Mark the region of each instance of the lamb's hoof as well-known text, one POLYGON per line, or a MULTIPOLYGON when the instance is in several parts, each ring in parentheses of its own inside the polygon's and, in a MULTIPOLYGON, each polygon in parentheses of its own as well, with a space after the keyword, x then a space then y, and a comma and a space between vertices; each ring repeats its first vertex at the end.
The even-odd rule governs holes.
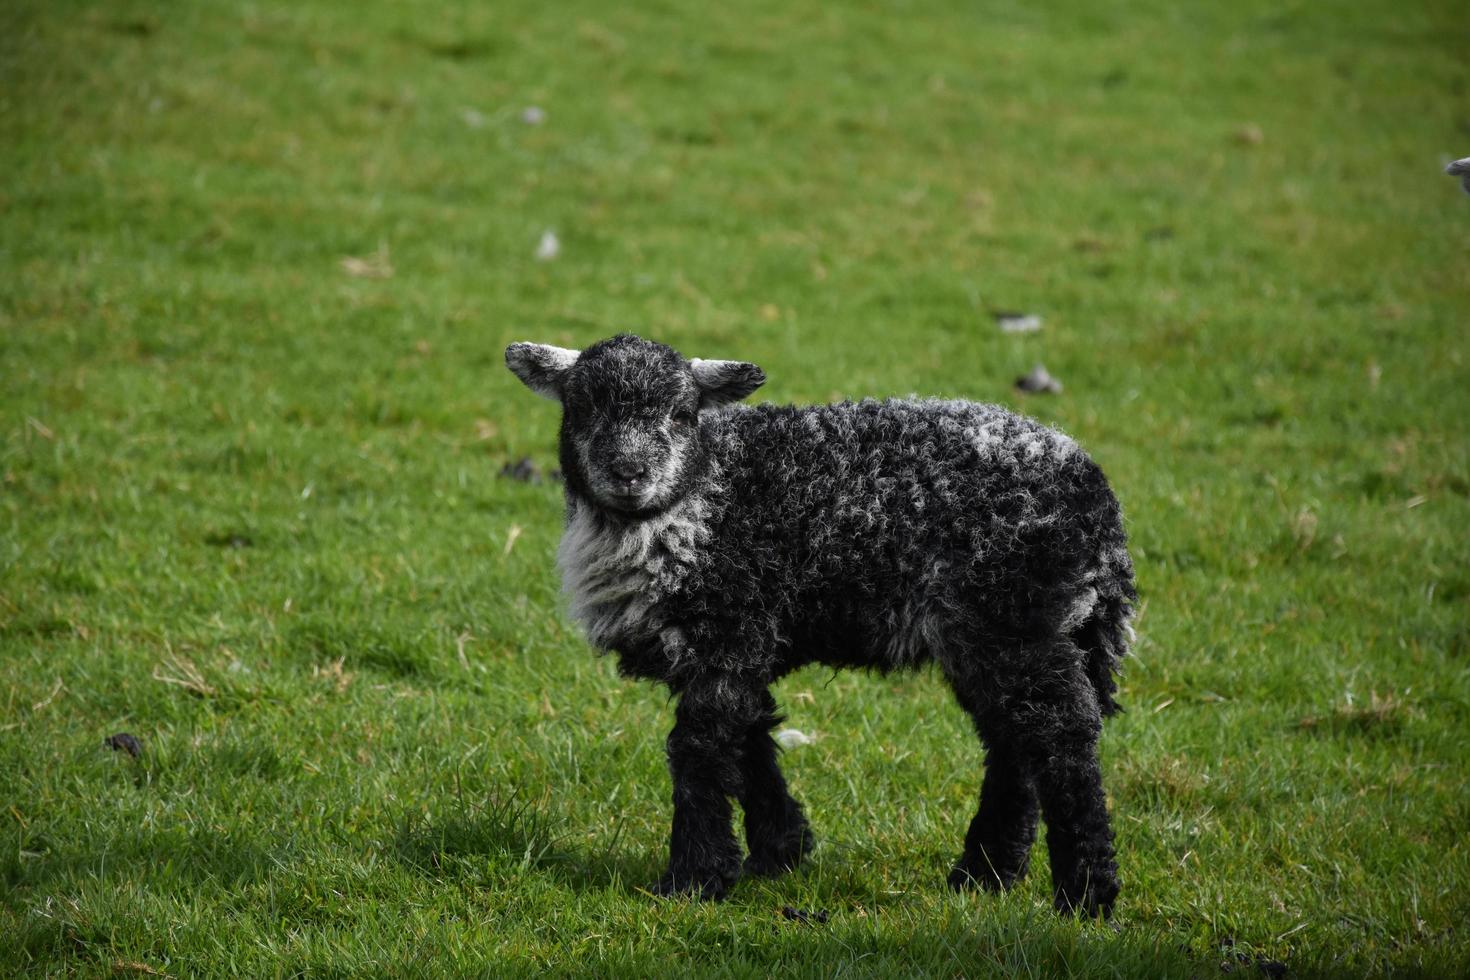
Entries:
POLYGON ((980 862, 972 863, 963 859, 955 865, 948 877, 948 886, 955 891, 966 891, 978 889, 990 892, 1002 892, 1008 890, 1025 877, 1029 863, 1022 863, 1018 869, 996 869, 982 857, 980 862))
POLYGON ((1070 884, 1054 888, 1054 907, 1060 914, 1077 914, 1087 918, 1110 919, 1120 887, 1115 879, 1070 884))
POLYGON ((961 866, 955 866, 948 875, 947 884, 950 889, 957 892, 966 892, 975 890, 998 891, 1002 889, 998 879, 987 870, 976 872, 961 866))
POLYGON ((707 901, 722 901, 736 877, 725 875, 676 874, 672 872, 666 872, 651 890, 657 896, 667 898, 689 898, 707 901))
POLYGON ((794 870, 815 847, 815 838, 808 826, 802 826, 798 833, 791 834, 774 846, 753 850, 744 860, 744 873, 754 876, 773 877, 794 870))

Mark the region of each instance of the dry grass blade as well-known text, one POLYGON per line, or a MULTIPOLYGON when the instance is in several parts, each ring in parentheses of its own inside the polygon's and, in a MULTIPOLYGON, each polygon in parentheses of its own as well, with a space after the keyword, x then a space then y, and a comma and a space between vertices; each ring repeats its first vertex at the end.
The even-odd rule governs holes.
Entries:
POLYGON ((384 279, 391 278, 395 272, 390 260, 387 242, 380 242, 377 252, 367 257, 346 256, 341 259, 341 268, 350 276, 361 278, 384 279))
POLYGON ((171 654, 164 662, 154 669, 152 678, 161 682, 178 686, 198 696, 207 697, 215 695, 218 690, 206 681, 202 673, 189 659, 171 654))
POLYGON ((1376 691, 1371 691, 1367 703, 1355 703, 1350 695, 1329 714, 1308 716, 1302 719, 1299 724, 1304 729, 1323 727, 1345 730, 1366 731, 1382 727, 1395 728, 1406 719, 1415 715, 1415 710, 1406 699, 1389 693, 1380 696, 1376 691))
POLYGON ((338 693, 344 692, 351 683, 355 673, 344 670, 345 657, 338 657, 325 665, 317 664, 312 666, 312 674, 314 678, 324 679, 333 684, 338 693))
POLYGON ((119 961, 111 963, 111 969, 114 974, 137 974, 161 977, 172 977, 172 975, 141 962, 135 961, 119 961))
POLYGON ((65 686, 61 678, 58 677, 50 693, 43 699, 37 702, 32 705, 32 712, 38 712, 42 710, 52 703, 59 694, 63 691, 65 686))

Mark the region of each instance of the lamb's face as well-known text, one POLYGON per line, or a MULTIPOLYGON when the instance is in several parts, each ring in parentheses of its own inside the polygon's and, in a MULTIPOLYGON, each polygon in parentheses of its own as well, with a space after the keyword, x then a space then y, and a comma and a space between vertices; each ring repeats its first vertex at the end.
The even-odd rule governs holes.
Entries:
POLYGON ((531 344, 516 344, 507 349, 507 364, 534 391, 562 402, 562 458, 569 486, 602 507, 628 515, 649 515, 664 509, 688 491, 703 464, 698 411, 745 397, 765 380, 758 367, 741 362, 687 360, 667 346, 624 335, 601 342, 582 352, 531 344))
POLYGON ((687 469, 700 455, 697 415, 701 396, 688 365, 670 349, 623 348, 583 357, 569 372, 563 387, 563 439, 569 443, 578 473, 596 502, 610 509, 633 513, 659 510, 671 503, 686 482, 687 469))

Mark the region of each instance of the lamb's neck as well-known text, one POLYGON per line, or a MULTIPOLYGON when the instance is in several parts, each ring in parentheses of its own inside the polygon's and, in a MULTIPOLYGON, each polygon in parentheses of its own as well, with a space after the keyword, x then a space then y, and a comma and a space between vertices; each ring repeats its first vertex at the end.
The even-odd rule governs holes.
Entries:
POLYGON ((568 494, 568 522, 558 550, 558 563, 571 617, 581 623, 595 646, 612 647, 630 633, 656 632, 659 627, 654 607, 677 589, 699 557, 699 550, 710 538, 711 501, 703 491, 687 494, 655 516, 632 520, 612 515, 576 495, 568 494))

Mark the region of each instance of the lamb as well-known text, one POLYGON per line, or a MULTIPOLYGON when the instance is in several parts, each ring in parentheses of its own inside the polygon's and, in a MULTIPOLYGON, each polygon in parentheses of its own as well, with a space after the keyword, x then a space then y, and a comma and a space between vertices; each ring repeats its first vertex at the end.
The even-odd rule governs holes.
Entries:
POLYGON ((668 868, 655 887, 657 894, 721 899, 741 874, 774 875, 797 867, 815 843, 802 807, 789 793, 770 732, 780 722, 771 682, 808 663, 891 672, 934 662, 971 718, 987 751, 979 804, 947 882, 955 889, 1006 890, 1025 875, 1040 816, 1047 824, 1054 904, 1059 911, 1106 917, 1120 888, 1097 748, 1103 718, 1118 710, 1114 675, 1127 651, 1136 594, 1119 504, 1099 468, 1067 436, 998 407, 957 400, 900 399, 802 407, 736 405, 766 381, 750 362, 687 359, 668 346, 621 334, 578 351, 528 342, 506 348, 507 365, 532 391, 561 403, 560 456, 565 482, 566 526, 557 557, 571 612, 595 647, 616 654, 622 675, 663 682, 678 701, 666 751, 674 787, 668 868), (732 828, 732 797, 743 807, 748 856, 743 857, 732 828))

